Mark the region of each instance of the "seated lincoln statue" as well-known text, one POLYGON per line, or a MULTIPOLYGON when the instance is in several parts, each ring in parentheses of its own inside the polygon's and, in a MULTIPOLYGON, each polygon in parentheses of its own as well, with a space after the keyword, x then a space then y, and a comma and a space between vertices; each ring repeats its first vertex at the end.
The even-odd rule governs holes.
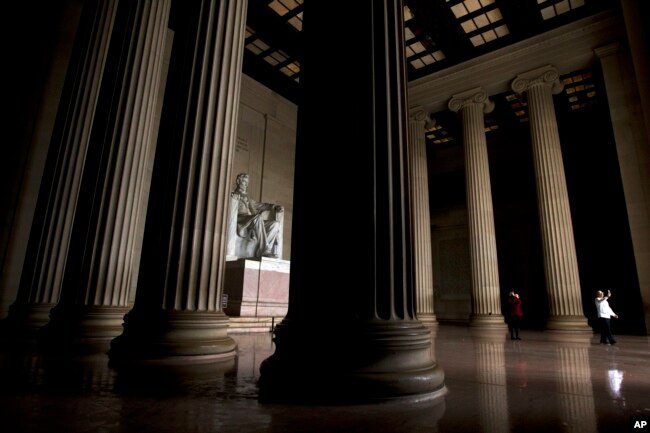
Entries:
POLYGON ((283 207, 275 204, 258 202, 249 197, 247 192, 249 180, 249 175, 241 172, 236 179, 236 188, 231 194, 230 212, 228 224, 227 255, 227 260, 233 260, 239 258, 259 258, 264 257, 281 258, 282 252, 282 239, 283 207))

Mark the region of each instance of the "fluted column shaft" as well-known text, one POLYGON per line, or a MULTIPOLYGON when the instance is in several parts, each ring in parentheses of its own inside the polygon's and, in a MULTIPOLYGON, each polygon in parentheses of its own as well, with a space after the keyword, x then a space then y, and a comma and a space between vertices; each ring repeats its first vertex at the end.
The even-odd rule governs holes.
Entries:
POLYGON ((133 254, 137 238, 136 227, 145 203, 141 193, 149 188, 150 174, 146 169, 151 163, 154 153, 153 133, 163 61, 164 45, 171 0, 122 0, 118 9, 117 23, 122 30, 110 42, 108 63, 115 74, 107 75, 100 92, 98 115, 94 118, 91 136, 92 145, 84 169, 80 198, 76 211, 79 216, 74 224, 60 302, 51 313, 52 321, 47 329, 64 337, 99 338, 115 337, 121 333, 123 317, 128 310, 130 279, 133 272, 133 254))
POLYGON ((646 137, 643 119, 637 109, 639 96, 629 80, 625 80, 620 70, 619 43, 596 48, 595 52, 601 63, 616 146, 617 153, 636 265, 636 269, 643 303, 646 329, 650 331, 650 266, 646 265, 650 262, 650 146, 646 137))
POLYGON ((416 298, 416 310, 418 319, 426 324, 437 324, 434 307, 432 251, 431 250, 431 232, 427 160, 425 144, 425 129, 428 117, 424 112, 420 111, 410 116, 409 121, 409 146, 412 204, 414 265, 416 298))
POLYGON ((32 330, 38 329, 48 321, 50 311, 59 301, 84 168, 89 148, 93 122, 98 108, 99 94, 108 57, 109 47, 118 8, 118 0, 107 0, 90 4, 83 12, 74 58, 78 60, 70 66, 66 80, 66 87, 51 142, 22 274, 16 302, 11 306, 10 317, 13 322, 32 330))
POLYGON ((163 110, 162 153, 154 170, 151 193, 158 200, 149 207, 143 251, 143 257, 134 309, 126 316, 124 333, 113 341, 110 354, 113 360, 201 355, 216 358, 234 357, 235 342, 227 334, 227 318, 221 309, 221 297, 225 264, 225 237, 229 197, 228 188, 236 131, 247 4, 245 0, 203 0, 184 5, 187 19, 177 33, 179 50, 172 55, 170 77, 174 100, 168 99, 163 110))
MULTIPOLYGON (((621 1, 621 9, 624 19, 627 36, 626 40, 629 46, 632 62, 634 67, 636 82, 636 90, 642 109, 640 115, 643 116, 647 141, 650 141, 650 78, 647 71, 650 70, 650 60, 648 57, 648 52, 650 48, 650 35, 646 23, 647 14, 645 14, 642 4, 642 0, 628 0, 626 1, 621 1)), ((647 309, 645 314, 650 314, 647 309)))
POLYGON ((557 124, 553 102, 553 94, 562 90, 558 72, 555 68, 548 66, 518 76, 512 83, 513 90, 518 93, 526 92, 528 99, 530 126, 541 229, 546 282, 549 300, 550 317, 547 323, 547 329, 559 331, 578 331, 591 332, 583 313, 576 253, 569 202, 557 124))
POLYGON ((403 3, 399 0, 381 0, 369 2, 348 2, 343 15, 335 2, 304 2, 302 39, 308 49, 301 63, 301 105, 298 119, 289 308, 287 315, 275 332, 276 352, 261 364, 260 392, 263 399, 309 401, 367 401, 426 395, 431 397, 444 391, 443 373, 432 358, 430 330, 416 319, 413 268, 406 118, 407 113, 403 34, 403 3), (339 248, 342 253, 335 269, 330 269, 313 254, 325 248, 339 248), (355 44, 328 36, 334 31, 332 23, 350 31, 355 44), (359 79, 352 80, 340 71, 341 64, 355 71, 359 79), (323 129, 324 118, 330 119, 331 124, 323 129), (324 52, 336 56, 336 63, 324 52))
POLYGON ((470 252, 472 307, 472 314, 470 318, 470 326, 488 326, 505 327, 504 319, 501 313, 501 307, 495 230, 488 157, 484 123, 484 113, 489 113, 494 107, 493 102, 489 100, 484 90, 477 88, 454 96, 449 103, 449 107, 453 112, 461 112, 465 166, 466 190, 468 213, 470 252))

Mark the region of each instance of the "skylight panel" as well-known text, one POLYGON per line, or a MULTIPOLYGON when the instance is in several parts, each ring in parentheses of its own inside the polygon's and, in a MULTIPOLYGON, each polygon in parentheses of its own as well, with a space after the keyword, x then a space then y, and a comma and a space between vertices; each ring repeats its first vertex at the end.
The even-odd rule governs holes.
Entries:
POLYGON ((435 63, 436 60, 435 59, 431 54, 427 54, 427 55, 421 57, 420 59, 425 65, 429 65, 435 63))
POLYGON ((496 130, 499 129, 499 126, 495 119, 491 117, 486 117, 485 120, 485 125, 484 129, 486 133, 488 133, 496 130))
POLYGON ((509 34, 509 30, 505 24, 504 24, 494 29, 498 37, 503 37, 509 34))
POLYGON ((404 20, 409 22, 404 25, 404 35, 406 43, 405 50, 405 56, 410 65, 415 69, 419 69, 445 59, 446 57, 442 51, 436 47, 436 45, 429 36, 425 34, 414 19, 415 17, 409 8, 405 5, 404 10, 404 20))
POLYGON ((593 77, 591 72, 584 72, 562 78, 562 82, 564 86, 564 92, 567 96, 567 101, 571 110, 576 110, 595 104, 596 92, 595 84, 593 82, 593 77))
POLYGON ((281 72, 290 77, 291 77, 300 72, 300 68, 298 63, 296 62, 292 62, 281 68, 280 69, 281 72))
POLYGON ((537 0, 537 2, 540 6, 540 12, 544 20, 547 20, 568 12, 577 8, 584 6, 586 0, 562 0, 558 1, 548 0, 537 0))
POLYGON ((288 20, 288 23, 298 30, 298 31, 302 31, 302 20, 303 12, 301 12, 296 15, 288 20))
POLYGON ((274 57, 270 56, 265 56, 264 59, 266 61, 273 66, 277 66, 279 63, 274 57))
POLYGON ((289 12, 289 9, 283 4, 278 0, 273 0, 268 6, 278 14, 278 15, 283 16, 289 12))
POLYGON ((281 51, 276 51, 272 53, 271 54, 270 56, 274 58, 278 63, 282 63, 287 61, 288 59, 287 55, 281 51))
POLYGON ((567 0, 563 0, 555 5, 555 10, 557 15, 559 15, 567 12, 571 9, 569 5, 569 1, 567 0))
POLYGON ((475 23, 477 28, 481 28, 486 26, 490 24, 490 22, 486 14, 481 14, 473 19, 474 23, 475 23))
POLYGON ((409 62, 415 69, 419 69, 427 65, 419 58, 418 59, 410 60, 409 62))
POLYGON ((468 12, 471 13, 481 9, 482 6, 478 0, 465 0, 463 3, 465 6, 468 12))
POLYGON ((487 12, 486 11, 487 19, 488 17, 490 23, 494 23, 503 19, 500 9, 496 8, 498 9, 493 9, 487 12))
POLYGON ((478 29, 478 28, 473 20, 468 20, 461 23, 461 26, 465 32, 466 33, 470 33, 478 29))
POLYGON ((410 48, 413 52, 414 54, 418 54, 425 51, 426 50, 424 46, 421 42, 420 42, 419 41, 409 45, 408 48, 410 48))
POLYGON ((494 0, 465 0, 457 4, 451 6, 451 9, 457 19, 461 18, 467 15, 477 11, 490 5, 494 3, 494 0))
POLYGON ((303 0, 272 0, 268 5, 271 9, 275 11, 278 15, 283 16, 290 12, 292 10, 303 4, 303 0))
POLYGON ((508 35, 509 33, 507 26, 503 25, 494 29, 490 29, 477 35, 470 37, 470 42, 476 47, 495 40, 501 37, 508 35))
POLYGON ((486 43, 497 39, 497 36, 494 30, 489 30, 481 34, 486 43))
POLYGON ((451 7, 451 9, 457 19, 461 18, 468 14, 468 13, 467 9, 463 3, 461 3, 451 7))
POLYGON ((303 0, 273 0, 267 5, 281 17, 288 15, 287 22, 297 30, 302 31, 302 19, 303 15, 302 11, 296 10, 303 5, 303 0))
POLYGON ((455 17, 459 20, 461 27, 474 47, 476 47, 493 41, 510 33, 507 27, 503 22, 503 16, 499 8, 494 6, 494 0, 465 0, 451 6, 450 8, 455 17))
POLYGON ((300 67, 298 62, 293 62, 289 64, 288 63, 287 67, 290 71, 291 70, 294 74, 299 72, 300 71, 300 67))
POLYGON ((446 129, 441 125, 437 124, 429 128, 425 129, 425 138, 430 142, 434 144, 441 144, 449 142, 454 141, 454 137, 450 135, 446 129))
POLYGON ((419 69, 444 59, 445 55, 441 51, 437 51, 432 54, 427 54, 421 57, 419 57, 410 61, 411 65, 416 69, 419 69))
POLYGON ((472 37, 471 36, 470 40, 474 47, 476 47, 484 44, 485 42, 485 41, 481 35, 477 35, 472 37))
POLYGON ((405 40, 408 41, 411 39, 415 38, 415 34, 412 32, 408 26, 405 26, 405 40))
POLYGON ((270 49, 270 46, 268 45, 260 39, 256 39, 250 43, 246 45, 246 48, 253 53, 257 55, 258 55, 270 49))
POLYGON ((404 20, 405 22, 411 20, 414 16, 412 12, 409 7, 405 5, 404 8, 404 20))
POLYGON ((524 123, 529 121, 527 113, 527 102, 514 93, 509 93, 505 98, 509 104, 511 108, 513 113, 520 123, 524 123))

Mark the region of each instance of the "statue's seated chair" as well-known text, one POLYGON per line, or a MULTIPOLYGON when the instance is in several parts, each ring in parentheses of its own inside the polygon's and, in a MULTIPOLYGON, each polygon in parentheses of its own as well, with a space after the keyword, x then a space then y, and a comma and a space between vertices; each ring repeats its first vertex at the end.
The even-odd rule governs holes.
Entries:
POLYGON ((283 221, 284 211, 272 209, 261 211, 260 216, 267 229, 270 225, 277 234, 270 248, 269 254, 264 253, 265 248, 260 248, 260 239, 253 236, 254 230, 251 230, 249 235, 244 237, 239 234, 243 231, 238 229, 238 219, 239 199, 231 196, 227 228, 227 240, 226 261, 235 260, 243 258, 251 258, 258 259, 264 256, 278 258, 282 258, 283 238, 283 221))

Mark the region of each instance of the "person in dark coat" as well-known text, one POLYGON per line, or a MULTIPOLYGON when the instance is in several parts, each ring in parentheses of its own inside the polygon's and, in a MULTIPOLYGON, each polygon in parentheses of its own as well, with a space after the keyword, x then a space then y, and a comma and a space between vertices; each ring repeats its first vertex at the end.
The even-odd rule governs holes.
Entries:
POLYGON ((510 310, 509 325, 511 340, 521 340, 519 333, 522 316, 523 316, 522 303, 521 299, 519 295, 513 291, 511 291, 508 298, 508 302, 510 310))

